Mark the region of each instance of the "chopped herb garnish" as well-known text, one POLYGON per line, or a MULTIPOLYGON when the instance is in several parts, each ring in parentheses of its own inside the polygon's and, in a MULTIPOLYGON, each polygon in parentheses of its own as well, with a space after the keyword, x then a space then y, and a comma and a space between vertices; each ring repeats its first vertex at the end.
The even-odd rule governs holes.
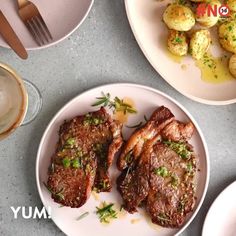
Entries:
POLYGON ((94 106, 99 106, 101 105, 105 107, 107 106, 117 112, 123 112, 124 114, 129 113, 137 113, 137 110, 135 109, 129 104, 123 101, 124 100, 117 97, 114 98, 114 100, 111 100, 110 95, 109 93, 106 94, 102 92, 102 97, 98 97, 96 98, 98 101, 91 105, 94 106))
POLYGON ((70 159, 68 157, 64 157, 66 158, 63 158, 62 163, 65 168, 66 168, 70 167, 70 159))
POLYGON ((75 138, 69 138, 68 140, 67 138, 66 144, 71 145, 69 146, 73 146, 75 143, 75 138))
POLYGON ((175 42, 180 43, 184 42, 183 41, 181 38, 177 37, 175 38, 175 42))
POLYGON ((113 208, 114 204, 113 203, 109 204, 108 204, 105 202, 103 202, 103 204, 102 208, 96 207, 97 209, 96 213, 99 217, 101 223, 110 223, 110 220, 117 218, 117 214, 115 210, 113 208))
POLYGON ((88 216, 89 214, 89 212, 86 212, 82 214, 76 219, 78 221, 88 216))
POLYGON ((157 176, 158 175, 164 178, 168 176, 169 174, 168 169, 166 167, 162 166, 158 168, 156 168, 155 167, 154 172, 157 176))
POLYGON ((191 173, 193 169, 192 163, 190 161, 188 164, 187 162, 186 168, 189 173, 191 173))
POLYGON ((100 117, 95 117, 89 113, 87 114, 86 114, 84 119, 83 121, 83 125, 98 125, 104 123, 104 120, 100 117))
POLYGON ((73 168, 78 168, 82 165, 81 164, 78 158, 74 159, 71 161, 71 163, 73 168))
POLYGON ((163 141, 163 143, 170 147, 173 150, 182 158, 184 159, 188 159, 191 155, 193 153, 189 150, 188 149, 187 145, 184 143, 179 142, 167 141, 163 141))
POLYGON ((175 174, 174 173, 171 177, 171 186, 175 188, 179 185, 179 177, 175 174))

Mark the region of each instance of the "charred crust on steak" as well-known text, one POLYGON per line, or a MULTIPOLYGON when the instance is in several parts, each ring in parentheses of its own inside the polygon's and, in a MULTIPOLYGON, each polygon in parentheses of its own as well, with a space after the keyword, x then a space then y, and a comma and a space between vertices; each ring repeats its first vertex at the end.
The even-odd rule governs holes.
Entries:
POLYGON ((93 189, 99 192, 106 192, 111 190, 111 183, 109 175, 109 168, 113 161, 114 156, 120 148, 123 142, 121 131, 123 125, 116 121, 113 120, 103 107, 100 110, 76 117, 62 124, 59 131, 59 139, 56 150, 51 159, 51 166, 47 184, 51 190, 54 201, 66 206, 75 207, 80 207, 87 201, 93 189))
POLYGON ((195 128, 191 122, 185 124, 179 121, 175 120, 174 116, 169 109, 162 106, 157 109, 153 114, 150 119, 140 130, 134 132, 123 149, 117 164, 118 169, 122 171, 117 180, 117 188, 123 199, 124 207, 128 212, 133 213, 137 211, 137 208, 144 205, 153 223, 166 227, 176 228, 181 226, 184 222, 187 214, 193 210, 196 200, 195 191, 195 176, 197 169, 197 165, 196 156, 192 146, 187 142, 192 136, 195 128))

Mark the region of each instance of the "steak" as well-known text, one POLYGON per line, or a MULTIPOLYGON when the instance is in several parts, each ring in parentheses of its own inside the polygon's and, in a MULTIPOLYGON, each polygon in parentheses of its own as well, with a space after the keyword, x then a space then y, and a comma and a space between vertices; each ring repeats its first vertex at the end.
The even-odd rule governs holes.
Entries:
MULTIPOLYGON (((194 178, 196 170, 196 160, 192 146, 186 141, 192 137, 194 126, 190 123, 185 124, 175 120, 171 112, 166 107, 161 107, 155 111, 146 125, 132 135, 130 140, 136 140, 135 146, 143 136, 139 137, 138 134, 144 134, 148 137, 142 144, 138 155, 133 157, 133 150, 128 152, 128 159, 126 153, 126 158, 118 161, 118 169, 124 168, 117 180, 117 187, 123 199, 124 207, 128 212, 132 213, 137 211, 137 207, 144 205, 149 213, 153 223, 166 227, 179 227, 184 221, 187 214, 193 209, 195 202, 194 178), (149 126, 151 122, 153 125, 151 130, 149 126), (152 132, 151 135, 148 135, 148 130, 152 132), (158 116, 158 111, 161 111, 160 116, 158 116), (145 127, 148 128, 145 133, 145 127)), ((127 144, 122 152, 126 151, 127 144)))
POLYGON ((149 189, 146 208, 150 215, 153 223, 166 227, 178 227, 182 225, 187 214, 192 211, 195 204, 194 174, 196 171, 196 160, 194 155, 192 154, 186 159, 181 157, 173 150, 169 146, 162 143, 156 143, 148 153, 150 153, 150 176, 149 189))
POLYGON ((55 153, 51 159, 51 165, 47 185, 52 194, 52 198, 57 202, 69 207, 79 207, 83 205, 89 197, 93 188, 98 192, 106 192, 111 190, 111 182, 109 176, 109 168, 117 151, 121 148, 122 142, 121 130, 122 126, 119 122, 113 120, 103 107, 98 111, 89 113, 85 115, 78 116, 69 121, 67 121, 60 127, 59 134, 59 139, 55 153))
POLYGON ((140 155, 145 142, 152 139, 159 134, 162 129, 168 124, 174 120, 174 116, 169 109, 163 106, 160 107, 154 111, 149 120, 145 125, 138 130, 133 133, 127 142, 118 159, 117 166, 119 170, 122 170, 126 168, 136 160, 140 155))

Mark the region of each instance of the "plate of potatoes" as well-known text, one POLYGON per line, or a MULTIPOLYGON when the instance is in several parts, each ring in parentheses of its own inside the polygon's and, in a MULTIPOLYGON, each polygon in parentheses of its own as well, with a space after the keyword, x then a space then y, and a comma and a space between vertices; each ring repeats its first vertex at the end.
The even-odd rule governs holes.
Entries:
POLYGON ((236 102, 236 0, 227 0, 224 3, 218 0, 125 0, 126 10, 127 14, 132 30, 139 45, 147 59, 160 75, 173 87, 181 93, 189 98, 202 103, 213 105, 222 105, 231 104, 236 102))

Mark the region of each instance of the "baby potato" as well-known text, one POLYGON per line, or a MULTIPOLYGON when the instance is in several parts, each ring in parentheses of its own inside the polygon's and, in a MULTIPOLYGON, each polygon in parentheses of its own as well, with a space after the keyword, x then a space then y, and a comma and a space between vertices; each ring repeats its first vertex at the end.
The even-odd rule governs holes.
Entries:
POLYGON ((167 40, 167 46, 169 51, 175 55, 180 56, 186 55, 188 51, 188 47, 187 38, 185 32, 181 32, 174 30, 169 30, 169 34, 167 40))
MULTIPOLYGON (((213 14, 210 14, 208 17, 208 13, 206 10, 205 14, 196 16, 196 21, 201 25, 207 27, 211 27, 215 25, 218 21, 220 17, 220 16, 218 13, 215 17, 213 14)), ((207 3, 207 4, 211 6, 214 10, 214 6, 217 5, 217 10, 221 5, 221 4, 218 0, 214 0, 207 3)))
POLYGON ((174 4, 170 4, 166 9, 163 15, 163 19, 169 29, 173 29, 179 31, 187 31, 191 29, 194 25, 195 24, 195 20, 194 15, 190 8, 187 7, 182 5, 174 4))
POLYGON ((236 13, 236 0, 228 0, 227 3, 228 6, 231 11, 235 11, 236 13))
POLYGON ((235 54, 233 55, 232 55, 229 61, 229 70, 232 75, 236 78, 236 54, 235 54))
POLYGON ((211 40, 210 38, 210 34, 208 30, 206 29, 202 29, 195 31, 192 35, 192 36, 190 40, 190 53, 194 59, 198 60, 203 57, 203 56, 207 51, 210 45, 211 40))
POLYGON ((219 27, 218 34, 219 32, 219 40, 222 47, 226 50, 230 52, 236 53, 236 20, 232 20, 221 24, 219 27))

